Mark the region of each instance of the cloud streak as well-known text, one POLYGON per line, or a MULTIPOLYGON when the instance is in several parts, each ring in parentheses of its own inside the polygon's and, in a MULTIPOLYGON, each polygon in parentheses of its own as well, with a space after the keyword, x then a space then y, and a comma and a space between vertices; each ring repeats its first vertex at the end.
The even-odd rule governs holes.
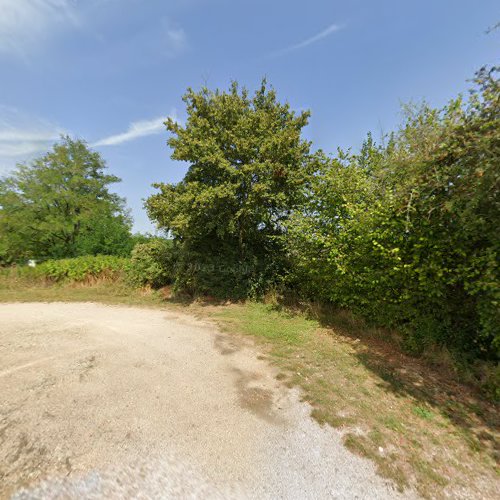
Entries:
MULTIPOLYGON (((104 12, 107 14, 103 17, 112 19, 112 14, 123 7, 123 0, 0 0, 0 57, 13 57, 29 63, 33 54, 39 52, 47 43, 59 36, 77 31, 87 36, 91 36, 103 41, 108 41, 104 34, 94 33, 95 25, 102 26, 102 22, 97 24, 94 20, 104 12)), ((132 55, 140 59, 146 55, 150 57, 160 54, 169 58, 177 56, 188 48, 188 37, 186 31, 167 18, 157 20, 145 29, 138 29, 135 36, 127 35, 123 41, 119 37, 114 40, 115 51, 127 52, 127 58, 132 55)), ((110 48, 106 51, 109 56, 110 48)))
POLYGON ((0 0, 0 54, 12 54, 24 56, 46 39, 52 35, 56 27, 63 28, 79 24, 74 4, 68 0, 0 0))
MULTIPOLYGON (((151 120, 144 120, 131 123, 125 132, 103 138, 93 143, 92 146, 96 147, 103 146, 113 146, 122 144, 143 137, 157 134, 165 129, 164 123, 167 119, 164 117, 159 117, 151 120)), ((174 120, 177 120, 175 109, 168 116, 174 120)))
POLYGON ((66 133, 63 129, 48 122, 26 114, 21 112, 17 109, 5 106, 0 106, 0 172, 4 172, 9 170, 14 167, 17 162, 22 161, 29 161, 38 154, 45 152, 49 149, 52 144, 58 140, 60 136, 66 133))
POLYGON ((278 50, 270 54, 271 57, 275 57, 289 53, 293 51, 305 48, 321 40, 342 29, 342 26, 335 24, 330 24, 327 28, 312 36, 298 43, 289 46, 283 49, 278 50))

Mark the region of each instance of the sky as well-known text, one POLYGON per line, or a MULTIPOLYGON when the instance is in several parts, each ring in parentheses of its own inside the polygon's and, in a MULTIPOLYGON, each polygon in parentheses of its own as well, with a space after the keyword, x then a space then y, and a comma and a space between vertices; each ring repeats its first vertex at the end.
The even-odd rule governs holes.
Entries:
POLYGON ((28 162, 47 151, 62 134, 83 139, 105 159, 110 171, 123 180, 112 188, 126 199, 132 211, 135 231, 154 231, 143 208, 143 200, 153 193, 152 182, 180 182, 187 165, 171 160, 163 122, 169 115, 182 122, 186 117, 181 97, 188 87, 227 88, 233 79, 253 91, 264 75, 277 91, 279 98, 298 110, 311 109, 312 117, 303 135, 317 147, 334 154, 338 147, 359 147, 368 130, 376 136, 394 129, 401 118, 401 103, 425 100, 437 107, 471 86, 468 81, 481 66, 498 64, 500 29, 485 33, 500 20, 500 5, 494 0, 342 0, 0 0, 0 175, 6 175, 20 162, 28 162))

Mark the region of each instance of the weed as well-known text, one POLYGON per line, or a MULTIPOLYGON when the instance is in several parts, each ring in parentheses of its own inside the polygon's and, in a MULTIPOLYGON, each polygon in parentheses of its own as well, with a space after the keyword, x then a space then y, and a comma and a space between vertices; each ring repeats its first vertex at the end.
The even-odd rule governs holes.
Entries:
POLYGON ((434 418, 434 414, 429 410, 421 406, 416 406, 413 408, 413 412, 418 416, 424 419, 429 420, 434 418))

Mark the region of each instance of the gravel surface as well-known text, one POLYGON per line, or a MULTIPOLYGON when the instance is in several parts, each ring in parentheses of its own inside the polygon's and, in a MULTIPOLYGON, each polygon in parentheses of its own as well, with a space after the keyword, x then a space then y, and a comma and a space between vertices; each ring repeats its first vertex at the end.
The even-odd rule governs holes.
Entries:
POLYGON ((276 378, 277 371, 263 360, 248 339, 222 334, 210 323, 164 311, 87 303, 0 304, 0 498, 270 498, 320 499, 325 498, 400 498, 390 483, 377 476, 372 463, 352 454, 342 446, 340 431, 319 425, 310 418, 310 406, 301 402, 299 392, 285 388, 276 378))

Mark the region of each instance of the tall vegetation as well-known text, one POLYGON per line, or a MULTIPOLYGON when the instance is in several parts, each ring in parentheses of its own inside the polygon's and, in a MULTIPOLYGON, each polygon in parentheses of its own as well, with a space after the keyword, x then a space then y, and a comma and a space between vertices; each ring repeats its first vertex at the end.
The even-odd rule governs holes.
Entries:
POLYGON ((378 143, 369 134, 359 152, 339 151, 335 157, 311 150, 311 143, 301 136, 310 113, 293 111, 264 80, 254 95, 233 83, 227 91, 188 90, 184 97, 188 116, 185 126, 168 119, 172 158, 190 164, 184 179, 176 184, 156 183, 157 192, 145 202, 149 215, 173 240, 130 236, 131 222, 123 200, 108 189, 120 179, 105 172, 105 162, 82 141, 67 138, 30 165, 20 165, 11 175, 0 180, 0 265, 32 258, 56 259, 99 254, 128 255, 137 242, 130 261, 89 259, 47 263, 44 269, 56 276, 94 276, 116 265, 134 285, 160 287, 173 282, 177 291, 235 298, 264 295, 269 289, 350 309, 370 322, 401 331, 407 349, 416 353, 438 345, 472 358, 498 359, 500 353, 499 192, 500 166, 500 88, 495 68, 478 71, 469 97, 453 99, 441 110, 425 105, 406 107, 401 127, 378 143))
POLYGON ((245 88, 241 89, 234 82, 228 92, 212 91, 205 88, 198 92, 189 89, 183 99, 187 105, 188 119, 185 127, 170 119, 165 123, 172 136, 168 143, 173 150, 172 159, 189 162, 189 169, 183 180, 177 184, 156 184, 160 192, 148 198, 146 206, 151 218, 173 235, 179 248, 179 258, 176 282, 178 288, 199 293, 244 297, 284 272, 284 229, 286 220, 302 199, 311 173, 310 143, 301 138, 301 132, 308 122, 309 112, 296 113, 277 100, 276 92, 264 82, 252 97, 245 88))
POLYGON ((99 154, 90 150, 84 142, 66 137, 49 152, 28 165, 21 164, 11 175, 0 180, 0 263, 16 262, 31 258, 58 258, 100 253, 122 255, 130 254, 131 246, 130 232, 131 221, 123 200, 117 195, 109 191, 109 186, 121 180, 105 172, 106 165, 99 154))
POLYGON ((457 98, 440 110, 425 105, 408 107, 401 127, 378 145, 369 135, 359 153, 342 152, 331 158, 320 151, 312 155, 309 143, 300 137, 309 116, 307 112, 296 114, 278 100, 275 92, 264 83, 253 97, 234 83, 228 92, 188 90, 185 96, 188 118, 185 128, 171 120, 166 122, 174 159, 190 162, 186 177, 178 184, 156 184, 159 191, 145 203, 152 220, 173 235, 178 253, 175 279, 178 290, 241 297, 279 285, 304 297, 351 308, 374 323, 397 328, 404 333, 406 346, 415 353, 437 344, 478 357, 497 357, 500 351, 498 257, 500 249, 498 184, 500 149, 499 85, 493 69, 479 71, 469 99, 457 98))
POLYGON ((150 238, 149 241, 136 244, 132 252, 127 274, 127 281, 133 285, 140 287, 148 286, 152 288, 160 288, 172 283, 175 277, 175 271, 177 263, 177 253, 172 240, 161 238, 150 238))
POLYGON ((425 106, 408 109, 402 128, 390 137, 386 146, 376 146, 369 137, 358 155, 341 154, 336 159, 325 159, 322 173, 314 178, 307 202, 300 211, 296 211, 289 227, 288 248, 293 259, 296 281, 308 295, 349 307, 379 324, 396 327, 406 333, 406 345, 417 352, 433 344, 438 343, 479 356, 497 356, 500 351, 499 313, 500 283, 498 260, 500 249, 499 214, 500 144, 499 85, 492 71, 483 70, 477 75, 475 89, 467 103, 460 98, 452 101, 441 111, 425 106))

